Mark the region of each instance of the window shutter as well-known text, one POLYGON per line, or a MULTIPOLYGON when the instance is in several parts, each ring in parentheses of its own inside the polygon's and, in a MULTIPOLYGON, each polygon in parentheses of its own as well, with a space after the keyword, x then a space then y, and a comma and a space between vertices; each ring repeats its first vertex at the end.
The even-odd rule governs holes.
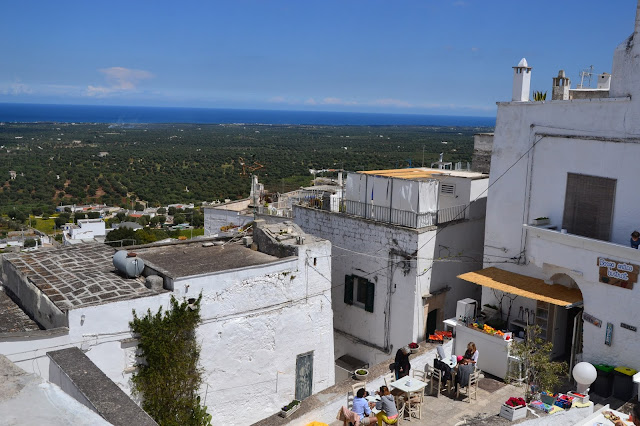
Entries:
POLYGON ((354 282, 354 277, 351 275, 346 275, 345 278, 345 286, 344 299, 344 303, 351 305, 353 305, 354 282))
POLYGON ((375 284, 371 282, 367 282, 367 294, 365 306, 365 310, 369 312, 373 312, 374 310, 375 288, 375 284))

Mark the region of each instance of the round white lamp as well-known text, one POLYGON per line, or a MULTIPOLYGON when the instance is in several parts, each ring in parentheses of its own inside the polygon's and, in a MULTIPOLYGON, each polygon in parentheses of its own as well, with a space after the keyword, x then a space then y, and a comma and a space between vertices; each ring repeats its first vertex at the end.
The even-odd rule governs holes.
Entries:
POLYGON ((583 394, 588 394, 588 390, 590 385, 596 380, 597 376, 597 372, 594 366, 587 362, 580 362, 573 367, 572 374, 574 379, 577 383, 577 392, 583 394))

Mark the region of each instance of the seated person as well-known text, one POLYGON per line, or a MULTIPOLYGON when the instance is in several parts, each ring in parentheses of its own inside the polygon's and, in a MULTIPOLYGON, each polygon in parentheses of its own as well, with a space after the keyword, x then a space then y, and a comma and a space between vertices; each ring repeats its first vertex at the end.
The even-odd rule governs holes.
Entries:
POLYGON ((381 386, 379 391, 376 391, 376 394, 380 396, 380 400, 376 402, 376 409, 381 410, 376 416, 378 420, 378 426, 382 426, 385 424, 393 424, 397 423, 398 417, 398 413, 393 395, 391 395, 387 386, 381 386))
POLYGON ((631 248, 638 249, 640 245, 640 232, 636 231, 634 231, 631 235, 630 242, 630 246, 631 248))
POLYGON ((479 353, 474 342, 469 342, 468 346, 467 344, 467 349, 463 357, 463 364, 476 364, 478 360, 479 353))
POLYGON ((475 371, 475 365, 469 363, 463 364, 459 365, 457 373, 455 377, 455 388, 456 392, 459 384, 463 387, 468 386, 469 382, 470 375, 475 371))
POLYGON ((365 389, 362 388, 357 391, 356 397, 355 395, 353 402, 352 411, 356 413, 360 418, 360 422, 364 425, 368 425, 376 422, 377 418, 373 416, 371 410, 369 406, 369 402, 365 399, 366 393, 365 389))

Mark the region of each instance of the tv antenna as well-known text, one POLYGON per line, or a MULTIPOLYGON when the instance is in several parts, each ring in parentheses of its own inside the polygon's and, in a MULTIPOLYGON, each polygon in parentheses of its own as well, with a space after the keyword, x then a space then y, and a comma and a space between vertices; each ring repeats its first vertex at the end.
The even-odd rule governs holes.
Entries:
POLYGON ((584 69, 579 72, 580 80, 580 84, 576 87, 579 89, 590 88, 591 86, 591 82, 593 74, 593 65, 590 65, 590 67, 584 69), (585 88, 584 82, 585 84, 585 80, 587 80, 587 85, 585 88))

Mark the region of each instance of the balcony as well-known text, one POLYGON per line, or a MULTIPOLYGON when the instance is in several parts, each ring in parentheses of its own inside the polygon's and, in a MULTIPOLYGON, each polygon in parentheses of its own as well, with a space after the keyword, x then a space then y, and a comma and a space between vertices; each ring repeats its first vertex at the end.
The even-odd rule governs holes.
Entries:
POLYGON ((437 212, 416 213, 411 211, 395 209, 387 207, 377 206, 360 202, 348 200, 343 200, 344 209, 342 211, 347 214, 361 217, 381 222, 384 222, 411 228, 420 228, 430 226, 434 226, 444 223, 467 218, 467 211, 464 205, 460 205, 438 210, 437 212))
POLYGON ((544 269, 555 266, 559 266, 584 276, 594 282, 598 282, 598 258, 603 258, 629 262, 636 264, 640 264, 640 250, 633 249, 627 245, 623 245, 562 232, 544 227, 529 225, 522 225, 527 233, 526 252, 529 261, 544 269))

